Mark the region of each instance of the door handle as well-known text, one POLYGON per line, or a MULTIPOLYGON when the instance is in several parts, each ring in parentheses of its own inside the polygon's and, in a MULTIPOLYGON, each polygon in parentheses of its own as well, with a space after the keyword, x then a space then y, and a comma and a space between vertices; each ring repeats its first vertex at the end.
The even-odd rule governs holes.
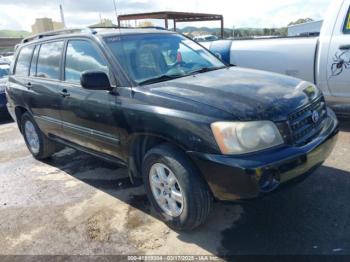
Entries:
POLYGON ((26 86, 29 90, 32 86, 31 82, 27 82, 26 85, 26 86))
POLYGON ((70 95, 66 89, 64 89, 60 92, 61 96, 66 97, 70 96, 70 95))
POLYGON ((349 50, 350 49, 350 45, 342 45, 338 48, 341 50, 349 50))

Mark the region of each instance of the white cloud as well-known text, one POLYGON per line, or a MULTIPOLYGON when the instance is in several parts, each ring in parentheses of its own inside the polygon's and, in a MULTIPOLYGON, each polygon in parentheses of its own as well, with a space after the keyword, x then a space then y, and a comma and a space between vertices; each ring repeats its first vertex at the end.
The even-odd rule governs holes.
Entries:
MULTIPOLYGON (((225 27, 260 27, 285 26, 291 21, 301 18, 310 17, 316 19, 322 19, 331 0, 232 0, 217 0, 213 1, 187 0, 166 1, 158 0, 116 0, 120 12, 124 13, 169 10, 176 11, 202 12, 223 14, 225 21, 225 27)), ((103 18, 115 19, 113 4, 113 0, 87 0, 83 1, 73 0, 11 0, 11 2, 0 2, 0 29, 19 29, 30 30, 30 26, 34 23, 35 18, 42 17, 50 17, 57 21, 61 20, 58 6, 61 2, 64 6, 66 22, 69 27, 83 27, 98 22, 100 12, 103 18)), ((218 27, 220 23, 214 22, 203 22, 191 24, 196 26, 201 25, 218 27)), ((184 26, 189 24, 178 24, 179 27, 184 26)))

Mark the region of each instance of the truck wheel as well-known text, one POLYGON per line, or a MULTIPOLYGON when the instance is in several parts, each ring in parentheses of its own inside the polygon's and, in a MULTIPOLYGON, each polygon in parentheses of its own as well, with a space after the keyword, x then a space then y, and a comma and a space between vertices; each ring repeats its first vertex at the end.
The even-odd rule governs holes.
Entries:
POLYGON ((147 152, 144 158, 143 163, 142 171, 145 188, 150 201, 162 219, 171 227, 178 230, 190 230, 195 228, 204 223, 210 212, 212 204, 212 197, 208 187, 191 163, 187 160, 183 153, 168 145, 164 144, 153 148, 147 152))
POLYGON ((54 153, 59 150, 55 143, 49 140, 41 131, 35 122, 32 116, 27 112, 22 115, 21 122, 21 128, 25 142, 28 148, 31 153, 36 159, 41 160, 45 159, 49 157, 54 153))

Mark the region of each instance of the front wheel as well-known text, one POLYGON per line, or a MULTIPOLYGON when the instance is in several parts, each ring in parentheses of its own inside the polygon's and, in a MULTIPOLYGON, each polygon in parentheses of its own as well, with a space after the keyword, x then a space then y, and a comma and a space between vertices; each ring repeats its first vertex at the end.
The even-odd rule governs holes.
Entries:
POLYGON ((148 197, 155 209, 163 220, 172 228, 182 230, 190 230, 204 223, 210 212, 212 201, 212 197, 208 187, 190 161, 186 158, 182 152, 168 145, 164 144, 156 147, 147 152, 144 158, 143 165, 143 178, 145 187, 148 197))

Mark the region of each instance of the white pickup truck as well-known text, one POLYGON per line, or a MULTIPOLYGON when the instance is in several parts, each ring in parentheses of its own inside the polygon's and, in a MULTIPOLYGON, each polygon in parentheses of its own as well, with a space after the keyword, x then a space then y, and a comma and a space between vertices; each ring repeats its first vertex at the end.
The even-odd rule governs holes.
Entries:
POLYGON ((223 40, 203 44, 213 52, 221 55, 222 59, 231 64, 251 68, 275 72, 292 76, 306 80, 315 83, 323 92, 329 104, 340 114, 350 115, 350 0, 337 0, 332 2, 326 15, 319 37, 306 37, 263 39, 251 40, 223 40))

